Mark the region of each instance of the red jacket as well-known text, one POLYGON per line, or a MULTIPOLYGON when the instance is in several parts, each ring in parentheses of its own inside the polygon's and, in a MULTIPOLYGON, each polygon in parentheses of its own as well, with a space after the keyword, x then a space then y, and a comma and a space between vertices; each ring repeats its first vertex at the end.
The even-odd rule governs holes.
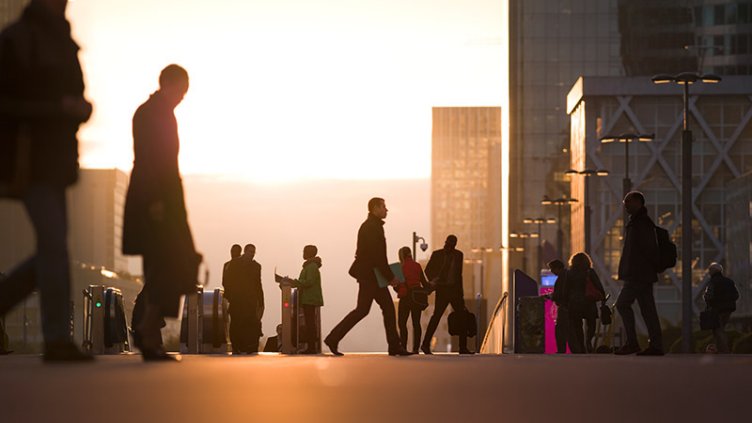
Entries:
POLYGON ((407 295, 409 289, 419 288, 424 287, 427 281, 422 268, 419 263, 411 259, 406 259, 402 264, 402 269, 405 280, 405 283, 399 285, 397 291, 399 299, 407 295))

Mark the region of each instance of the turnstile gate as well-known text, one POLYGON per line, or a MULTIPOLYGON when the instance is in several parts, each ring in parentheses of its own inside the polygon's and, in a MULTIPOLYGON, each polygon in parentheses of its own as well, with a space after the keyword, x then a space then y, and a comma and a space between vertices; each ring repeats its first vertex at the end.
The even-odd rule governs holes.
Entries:
POLYGON ((123 305, 123 296, 119 289, 106 287, 102 285, 91 285, 83 291, 84 299, 84 334, 83 349, 94 354, 117 354, 131 351, 128 337, 128 328, 123 305))
MULTIPOLYGON (((302 334, 306 332, 304 315, 298 300, 298 289, 293 287, 285 279, 280 279, 282 314, 282 325, 280 347, 280 351, 284 354, 296 354, 307 348, 307 344, 302 338, 302 334)), ((317 307, 315 319, 317 339, 314 349, 317 353, 321 353, 321 328, 320 307, 317 307)))
POLYGON ((221 287, 213 290, 206 290, 200 285, 195 293, 187 295, 184 303, 180 337, 180 353, 196 354, 217 353, 228 353, 227 335, 228 331, 228 323, 227 302, 224 297, 224 291, 221 287))

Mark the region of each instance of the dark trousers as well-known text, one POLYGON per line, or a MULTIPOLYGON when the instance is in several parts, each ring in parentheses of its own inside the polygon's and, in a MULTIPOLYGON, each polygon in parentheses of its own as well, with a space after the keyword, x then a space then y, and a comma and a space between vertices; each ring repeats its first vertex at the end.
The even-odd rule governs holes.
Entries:
POLYGON ((261 322, 256 313, 256 305, 234 304, 230 303, 229 313, 230 317, 230 323, 229 332, 232 345, 232 349, 234 353, 256 353, 259 349, 259 339, 261 335, 261 322))
POLYGON ((576 310, 570 310, 568 314, 569 318, 569 325, 568 329, 569 335, 568 342, 572 353, 594 353, 593 340, 595 334, 597 317, 592 316, 590 313, 586 313, 576 310), (583 332, 583 320, 586 325, 586 333, 583 332))
POLYGON ((301 307, 303 312, 305 324, 305 331, 302 335, 303 340, 307 343, 307 349, 311 351, 315 350, 317 345, 318 337, 316 322, 316 312, 318 306, 302 304, 301 307))
POLYGON ((37 184, 29 187, 23 198, 23 203, 34 228, 37 250, 35 254, 16 267, 0 284, 0 317, 4 315, 38 288, 39 294, 42 328, 45 342, 71 342, 70 266, 67 242, 67 205, 64 187, 37 184))
POLYGON ((381 308, 388 346, 390 351, 396 351, 402 349, 402 347, 396 327, 396 320, 395 311, 392 298, 387 288, 383 288, 379 287, 376 281, 359 281, 359 288, 356 308, 352 311, 336 326, 332 330, 327 338, 336 343, 345 337, 348 332, 370 312, 371 304, 375 301, 381 308))
POLYGON ((633 346, 639 346, 637 338, 635 318, 632 308, 633 302, 637 301, 640 308, 640 312, 647 327, 650 340, 650 346, 659 350, 663 350, 661 328, 653 293, 653 283, 635 283, 627 281, 624 284, 616 303, 616 307, 622 319, 626 334, 627 341, 626 345, 633 346))
POLYGON ((725 331, 725 327, 730 319, 731 312, 718 312, 719 320, 719 327, 713 330, 717 351, 720 353, 729 353, 730 349, 728 343, 728 339, 727 335, 725 331))
POLYGON ((400 338, 402 345, 406 347, 408 335, 407 326, 408 317, 412 316, 413 340, 413 346, 412 351, 417 352, 419 348, 422 335, 421 322, 420 322, 422 310, 412 302, 408 292, 408 297, 402 298, 399 300, 398 311, 398 319, 400 338))
POLYGON ((570 323, 568 310, 565 308, 560 306, 557 310, 557 316, 555 328, 555 335, 557 348, 557 352, 562 354, 566 353, 570 323))
POLYGON ((584 340, 583 327, 583 314, 575 310, 570 310, 568 314, 569 318, 569 329, 568 327, 569 334, 568 341, 571 352, 577 354, 585 353, 586 349, 584 340))
POLYGON ((595 353, 595 347, 593 343, 596 331, 597 317, 590 316, 584 318, 586 326, 585 348, 587 353, 595 353))
MULTIPOLYGON (((448 305, 451 304, 453 311, 465 310, 464 300, 461 295, 439 291, 437 291, 434 312, 429 322, 423 342, 423 345, 430 346, 431 340, 448 305)), ((459 336, 459 348, 461 352, 467 350, 467 336, 459 336)))

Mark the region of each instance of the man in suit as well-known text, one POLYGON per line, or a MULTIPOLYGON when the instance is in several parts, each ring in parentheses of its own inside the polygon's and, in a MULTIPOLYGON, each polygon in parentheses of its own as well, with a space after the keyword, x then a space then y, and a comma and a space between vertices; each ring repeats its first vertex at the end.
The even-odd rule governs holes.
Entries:
MULTIPOLYGON (((432 354, 430 347, 432 338, 448 305, 451 304, 453 311, 459 313, 464 317, 467 313, 464 301, 462 271, 464 255, 460 250, 456 249, 457 239, 456 235, 449 235, 446 239, 444 248, 434 251, 426 267, 426 276, 436 284, 436 295, 434 312, 429 322, 421 348, 425 354, 432 354)), ((472 354, 467 347, 467 336, 463 335, 459 337, 459 354, 472 354)))
POLYGON ((338 349, 338 345, 342 338, 360 321, 368 315, 372 302, 376 301, 382 311, 389 355, 398 356, 409 355, 402 345, 397 331, 395 310, 392 298, 387 287, 380 287, 377 282, 376 269, 393 287, 399 283, 389 267, 386 251, 386 243, 383 225, 388 212, 384 199, 376 197, 368 201, 368 217, 361 225, 358 233, 356 255, 355 259, 348 273, 358 281, 359 288, 356 308, 347 315, 331 332, 323 341, 336 356, 344 355, 338 349))
POLYGON ((256 248, 253 244, 249 244, 244 247, 244 254, 228 263, 226 276, 223 282, 226 292, 226 297, 229 301, 230 327, 230 337, 234 354, 248 353, 253 354, 258 352, 259 344, 259 339, 262 334, 261 329, 261 320, 264 310, 264 296, 261 281, 261 265, 254 260, 256 248))

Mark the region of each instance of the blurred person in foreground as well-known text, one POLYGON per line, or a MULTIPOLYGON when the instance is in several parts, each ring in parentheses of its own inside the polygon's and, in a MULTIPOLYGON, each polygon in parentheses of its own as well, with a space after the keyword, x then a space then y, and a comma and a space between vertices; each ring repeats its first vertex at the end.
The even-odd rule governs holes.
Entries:
POLYGON ((65 16, 67 0, 32 0, 17 21, 5 28, 0 35, 0 196, 16 199, 22 203, 29 217, 35 233, 36 252, 10 272, 7 278, 0 283, 0 318, 6 314, 35 290, 39 290, 45 361, 90 361, 93 357, 80 351, 73 341, 71 330, 71 298, 70 261, 67 242, 68 234, 66 188, 77 182, 79 169, 77 130, 91 116, 92 106, 84 97, 84 81, 78 57, 79 47, 71 37, 71 27, 65 16))

